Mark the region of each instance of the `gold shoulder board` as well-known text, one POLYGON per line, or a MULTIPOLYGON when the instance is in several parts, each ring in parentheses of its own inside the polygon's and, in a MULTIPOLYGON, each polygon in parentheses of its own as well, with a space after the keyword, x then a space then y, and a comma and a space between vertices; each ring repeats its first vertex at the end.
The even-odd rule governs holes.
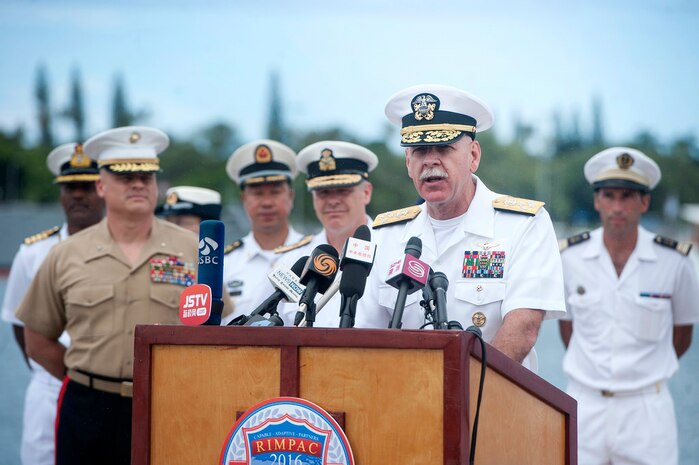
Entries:
POLYGON ((692 243, 688 242, 679 242, 673 239, 668 238, 658 235, 654 238, 654 242, 660 245, 673 249, 686 256, 690 253, 692 247, 692 243))
POLYGON ((24 244, 27 245, 33 244, 40 241, 52 236, 58 233, 60 229, 60 226, 55 226, 49 229, 33 235, 25 238, 24 240, 24 244))
POLYGON ((288 252, 299 248, 310 243, 314 236, 312 235, 306 235, 299 241, 293 244, 288 245, 280 246, 274 249, 274 254, 280 254, 288 252))
POLYGON ((504 211, 534 216, 543 207, 545 203, 540 201, 518 198, 507 196, 501 196, 492 201, 492 205, 495 210, 504 211))
POLYGON ((243 245, 243 241, 241 240, 237 240, 229 244, 224 247, 224 255, 229 253, 235 250, 243 245))
POLYGON ((415 218, 421 213, 421 207, 417 205, 408 207, 379 214, 375 219, 372 225, 372 229, 377 229, 384 226, 406 222, 415 218))
POLYGON ((562 239, 558 241, 559 251, 561 252, 572 246, 579 244, 589 239, 590 239, 590 234, 588 231, 572 236, 566 239, 562 239))

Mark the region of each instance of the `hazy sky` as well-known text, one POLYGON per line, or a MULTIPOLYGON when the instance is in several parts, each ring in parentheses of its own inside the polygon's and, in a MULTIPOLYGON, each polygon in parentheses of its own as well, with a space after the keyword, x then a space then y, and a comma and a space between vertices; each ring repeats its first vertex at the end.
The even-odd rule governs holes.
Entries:
MULTIPOLYGON (((689 0, 492 1, 358 0, 344 2, 288 0, 224 1, 144 0, 110 1, 0 0, 0 128, 7 130, 23 125, 31 136, 36 134, 34 90, 37 66, 42 62, 48 70, 53 107, 64 107, 68 101, 71 69, 81 70, 90 134, 108 128, 115 73, 122 73, 131 107, 150 111, 147 123, 183 137, 219 119, 236 127, 244 140, 264 136, 269 107, 270 72, 279 72, 286 123, 295 128, 342 126, 361 137, 379 137, 387 131, 383 107, 392 93, 411 85, 429 82, 458 86, 484 99, 496 113, 495 131, 504 138, 509 137, 516 116, 534 127, 540 136, 550 135, 553 111, 559 111, 567 121, 577 111, 584 131, 589 127, 593 96, 602 100, 605 132, 611 142, 622 141, 647 128, 664 142, 684 135, 699 135, 699 3, 689 0)), ((58 143, 74 138, 66 123, 56 125, 58 143)))

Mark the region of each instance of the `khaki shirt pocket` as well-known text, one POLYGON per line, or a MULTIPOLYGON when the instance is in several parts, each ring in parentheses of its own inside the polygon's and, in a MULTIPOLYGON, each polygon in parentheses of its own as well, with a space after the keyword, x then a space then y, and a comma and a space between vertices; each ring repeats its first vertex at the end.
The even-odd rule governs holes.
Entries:
POLYGON ((114 289, 113 285, 95 285, 88 287, 79 287, 69 289, 66 295, 66 312, 68 323, 72 329, 71 336, 77 340, 83 337, 98 336, 108 334, 113 330, 114 309, 113 305, 114 289))
POLYGON ((151 302, 149 316, 149 323, 172 324, 179 324, 179 302, 181 294, 185 287, 167 283, 152 283, 150 290, 150 298, 151 302))

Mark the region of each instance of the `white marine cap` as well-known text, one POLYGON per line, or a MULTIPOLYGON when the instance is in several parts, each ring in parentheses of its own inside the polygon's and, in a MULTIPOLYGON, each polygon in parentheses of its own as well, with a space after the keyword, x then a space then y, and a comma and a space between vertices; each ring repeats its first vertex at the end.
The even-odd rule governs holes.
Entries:
POLYGON ((344 187, 353 186, 368 178, 368 173, 374 170, 378 164, 378 157, 370 150, 354 143, 330 140, 317 142, 306 147, 300 151, 296 160, 298 169, 307 175, 306 184, 309 191, 321 188, 344 187))
POLYGON ((160 170, 158 155, 169 146, 169 137, 162 131, 155 128, 140 126, 128 126, 111 129, 100 133, 87 140, 84 145, 85 152, 92 158, 96 159, 99 167, 104 168, 116 173, 129 172, 156 172, 160 170))
POLYGON ((427 84, 406 88, 390 98, 385 108, 385 114, 390 121, 401 128, 401 145, 405 147, 431 145, 442 145, 452 143, 467 135, 474 139, 476 133, 486 130, 492 126, 494 119, 492 112, 483 101, 467 92, 450 86, 427 84))
POLYGON ((219 192, 206 188, 191 186, 176 186, 169 188, 166 192, 166 199, 164 204, 156 208, 155 214, 160 216, 181 215, 194 215, 199 217, 203 220, 219 220, 221 213, 221 196, 219 192))
POLYGON ((58 183, 81 182, 92 182, 99 179, 99 170, 96 162, 88 157, 84 152, 81 144, 73 142, 60 145, 52 150, 47 157, 46 163, 50 171, 56 176, 54 182, 58 183))
POLYGON ((243 145, 233 152, 227 161, 226 170, 228 176, 242 188, 249 185, 287 181, 291 182, 297 176, 296 161, 296 154, 291 148, 277 141, 266 139, 252 141, 243 145))
POLYGON ((661 178, 661 171, 656 162, 640 151, 632 148, 624 147, 612 147, 599 152, 586 162, 584 168, 584 174, 588 182, 596 189, 606 187, 614 187, 634 189, 649 192, 656 187, 661 178))
POLYGON ((684 220, 692 224, 699 226, 699 204, 685 204, 681 206, 680 213, 680 217, 684 220))

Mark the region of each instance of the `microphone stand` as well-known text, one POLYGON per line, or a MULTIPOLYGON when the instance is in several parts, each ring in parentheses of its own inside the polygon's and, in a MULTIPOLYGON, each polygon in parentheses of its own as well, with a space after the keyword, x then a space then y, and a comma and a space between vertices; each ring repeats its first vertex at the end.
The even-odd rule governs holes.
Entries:
POLYGON ((311 301, 307 306, 305 312, 305 323, 306 327, 313 327, 313 324, 315 320, 316 312, 316 304, 312 299, 311 301))
POLYGON ((342 302, 340 314, 341 318, 339 328, 353 328, 355 321, 356 308, 359 298, 357 294, 353 294, 348 298, 343 295, 342 298, 342 302))

